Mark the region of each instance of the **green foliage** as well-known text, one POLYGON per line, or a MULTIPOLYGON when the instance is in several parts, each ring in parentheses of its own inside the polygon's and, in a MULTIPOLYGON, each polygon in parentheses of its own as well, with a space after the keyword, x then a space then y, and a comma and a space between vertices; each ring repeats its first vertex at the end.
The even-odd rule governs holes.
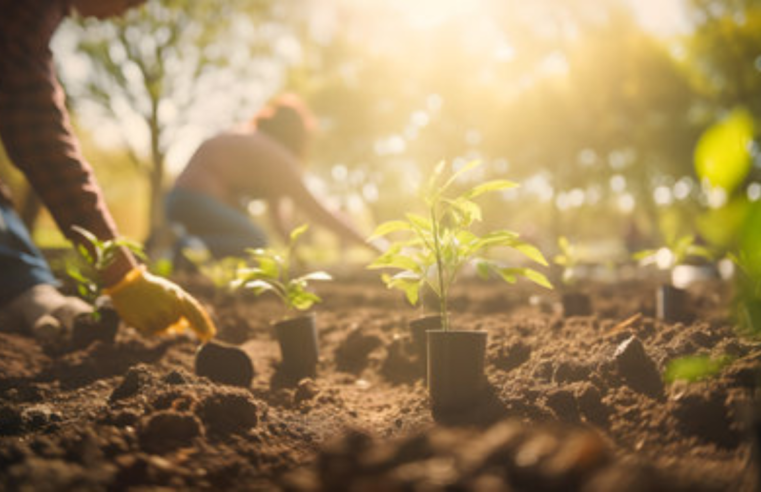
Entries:
POLYGON ((572 285, 574 281, 573 274, 573 269, 580 263, 579 254, 575 245, 570 242, 566 236, 559 236, 558 241, 559 253, 554 258, 554 263, 562 267, 563 271, 561 279, 565 285, 572 285))
POLYGON ((752 116, 746 109, 737 108, 729 116, 711 126, 702 134, 695 150, 695 169, 697 174, 702 180, 706 180, 711 186, 722 188, 729 195, 743 182, 752 166, 751 146, 754 135, 754 121, 752 116))
POLYGON ((403 219, 386 222, 378 226, 371 239, 387 236, 393 233, 404 233, 408 239, 392 242, 388 249, 369 265, 370 269, 394 269, 400 271, 393 275, 383 274, 382 278, 387 287, 401 290, 412 305, 418 304, 421 289, 426 285, 439 297, 443 328, 448 329, 447 297, 450 289, 464 265, 475 262, 479 276, 484 278, 493 273, 508 283, 515 283, 520 276, 548 288, 553 287, 543 274, 530 268, 505 266, 487 257, 489 250, 496 247, 505 247, 519 252, 534 262, 547 266, 545 258, 537 248, 519 239, 518 233, 507 230, 496 230, 480 236, 471 231, 471 226, 482 219, 481 207, 473 200, 484 194, 517 187, 516 183, 505 180, 487 181, 452 197, 447 194, 459 177, 478 166, 480 162, 474 160, 445 179, 444 173, 445 162, 439 163, 423 191, 423 198, 428 214, 424 216, 408 212, 403 219))
POLYGON ((288 245, 283 251, 271 248, 248 249, 251 259, 256 262, 257 266, 238 269, 235 279, 231 282, 231 286, 236 289, 248 289, 259 295, 268 292, 274 293, 288 309, 295 311, 301 311, 309 309, 316 303, 321 302, 321 298, 314 293, 308 290, 308 282, 313 281, 327 281, 333 279, 328 273, 321 271, 309 273, 294 277, 291 270, 297 240, 307 231, 308 225, 303 225, 291 231, 288 245))
POLYGON ((656 263, 661 269, 672 269, 678 265, 684 264, 688 258, 694 257, 698 257, 706 259, 713 259, 713 253, 707 248, 703 246, 695 244, 695 235, 686 235, 681 237, 671 236, 667 237, 666 245, 663 248, 642 250, 633 255, 633 259, 639 261, 643 264, 656 263))
POLYGON ((108 267, 116 258, 118 251, 122 248, 126 248, 142 260, 147 261, 141 245, 135 241, 122 237, 102 241, 89 231, 78 226, 72 226, 73 230, 80 236, 81 242, 77 244, 76 249, 84 264, 73 262, 68 263, 65 268, 67 273, 76 283, 78 293, 85 299, 92 302, 99 296, 102 288, 97 273, 108 267))
POLYGON ((227 257, 217 260, 213 258, 210 252, 206 249, 184 248, 181 254, 192 263, 203 276, 210 280, 215 287, 220 290, 229 289, 237 277, 237 271, 245 266, 245 260, 241 258, 231 257, 227 257))
POLYGON ((664 380, 668 383, 672 383, 679 380, 694 382, 706 379, 719 374, 722 369, 732 362, 732 357, 725 355, 715 359, 708 356, 689 356, 676 359, 669 362, 664 373, 664 380))

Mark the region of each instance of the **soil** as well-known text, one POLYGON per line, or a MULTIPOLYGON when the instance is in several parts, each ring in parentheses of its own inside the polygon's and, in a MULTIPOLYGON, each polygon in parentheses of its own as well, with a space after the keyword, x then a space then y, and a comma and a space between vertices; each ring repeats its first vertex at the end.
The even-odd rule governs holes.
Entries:
POLYGON ((432 413, 408 322, 423 313, 409 307, 398 293, 386 290, 376 277, 353 276, 317 286, 324 302, 315 308, 321 354, 316 377, 292 382, 278 373, 279 349, 270 325, 286 313, 271 299, 218 293, 202 278, 188 274, 174 279, 206 304, 219 326, 219 340, 247 352, 254 371, 228 385, 195 374, 198 343, 191 335, 145 339, 123 324, 113 340, 107 337, 73 345, 63 353, 45 349, 32 337, 3 326, 0 331, 0 489, 11 490, 326 490, 468 490, 521 491, 756 490, 758 473, 752 441, 752 398, 761 351, 757 342, 738 336, 728 310, 730 295, 725 284, 707 283, 690 287, 691 321, 670 324, 654 318, 655 283, 642 280, 584 286, 592 297, 592 316, 562 317, 559 292, 541 292, 528 286, 465 282, 455 290, 451 304, 453 326, 460 329, 489 331, 486 368, 490 387, 470 410, 448 415, 432 413), (660 375, 669 359, 697 353, 734 356, 734 360, 719 376, 696 383, 663 384, 660 375))

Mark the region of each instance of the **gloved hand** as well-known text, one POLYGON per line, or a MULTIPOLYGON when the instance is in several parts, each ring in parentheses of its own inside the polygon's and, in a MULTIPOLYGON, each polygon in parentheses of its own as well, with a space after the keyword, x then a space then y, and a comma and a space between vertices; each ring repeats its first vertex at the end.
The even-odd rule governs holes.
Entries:
POLYGON ((175 284, 163 278, 150 274, 142 267, 137 267, 129 272, 122 280, 112 287, 102 291, 111 298, 113 306, 123 321, 146 335, 154 335, 171 332, 181 332, 190 327, 202 342, 206 342, 216 334, 216 328, 206 312, 196 299, 175 284))
POLYGON ((91 313, 94 308, 79 298, 62 295, 52 284, 38 284, 25 291, 2 308, 0 315, 3 324, 19 330, 32 333, 42 344, 51 346, 63 344, 72 330, 75 318, 82 313, 91 313))

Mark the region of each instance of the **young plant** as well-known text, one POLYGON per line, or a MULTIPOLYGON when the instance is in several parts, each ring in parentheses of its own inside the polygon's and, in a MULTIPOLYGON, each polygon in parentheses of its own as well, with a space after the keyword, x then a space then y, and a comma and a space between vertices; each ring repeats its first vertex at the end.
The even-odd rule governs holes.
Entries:
POLYGON ((80 262, 71 262, 66 265, 66 274, 75 281, 78 294, 92 305, 99 296, 102 289, 97 272, 101 271, 115 261, 118 250, 123 247, 128 249, 142 260, 148 261, 141 245, 135 241, 122 237, 102 241, 89 231, 78 226, 73 226, 74 231, 80 236, 81 241, 75 248, 84 261, 84 265, 80 262))
POLYGON ((659 268, 665 270, 673 270, 676 266, 684 264, 688 258, 694 257, 698 257, 710 260, 713 256, 710 250, 706 247, 695 244, 695 236, 690 234, 682 236, 678 236, 675 234, 666 234, 666 245, 660 248, 643 250, 638 252, 633 255, 633 259, 637 260, 643 265, 654 264, 659 268))
POLYGON ((382 278, 387 287, 402 290, 411 305, 417 304, 422 287, 428 286, 438 298, 443 330, 449 331, 448 298, 451 287, 466 264, 475 263, 479 276, 486 279, 492 272, 507 283, 515 283, 518 277, 524 277, 547 288, 553 287, 543 274, 530 268, 505 266, 487 257, 489 250, 495 247, 503 247, 515 250, 537 263, 547 266, 545 258, 537 248, 519 239, 519 234, 508 230, 496 230, 480 236, 470 230, 472 225, 482 219, 481 207, 473 200, 484 194, 513 188, 519 184, 505 180, 494 180, 479 184, 460 194, 449 195, 453 185, 459 177, 481 164, 474 160, 448 177, 444 176, 445 162, 439 163, 423 191, 423 198, 427 211, 425 216, 407 212, 405 219, 386 222, 376 228, 371 240, 399 232, 407 235, 408 239, 392 242, 387 250, 367 267, 371 269, 394 269, 400 271, 394 275, 383 274, 382 278))
POLYGON ((569 241, 567 237, 561 235, 558 239, 559 252, 554 258, 554 263, 562 268, 561 282, 566 286, 571 286, 575 281, 574 270, 579 263, 579 255, 576 246, 569 241))
POLYGON ((251 290, 257 295, 267 292, 271 292, 277 296, 290 312, 309 310, 315 303, 321 302, 321 298, 314 293, 308 290, 308 282, 313 281, 327 281, 333 279, 328 273, 321 271, 313 272, 298 276, 293 276, 291 269, 294 258, 297 240, 307 231, 308 225, 303 225, 293 230, 290 234, 288 243, 285 249, 281 250, 270 248, 248 249, 251 259, 258 263, 255 267, 239 269, 235 279, 232 283, 232 287, 236 289, 241 288, 251 290))

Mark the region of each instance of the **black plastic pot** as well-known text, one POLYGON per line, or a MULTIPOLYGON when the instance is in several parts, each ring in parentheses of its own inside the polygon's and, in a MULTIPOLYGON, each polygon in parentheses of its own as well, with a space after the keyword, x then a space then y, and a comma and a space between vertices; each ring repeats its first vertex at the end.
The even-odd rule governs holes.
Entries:
POLYGON ((272 325, 281 350, 281 364, 280 369, 285 376, 294 379, 299 379, 316 375, 316 367, 319 357, 318 341, 314 315, 311 314, 285 320, 272 325))
POLYGON ((572 291, 574 292, 569 292, 563 293, 561 300, 563 309, 563 313, 565 317, 578 316, 588 316, 592 314, 592 310, 590 297, 586 293, 572 291))
POLYGON ((656 293, 656 318, 669 322, 673 322, 684 321, 687 316, 687 304, 688 296, 686 291, 672 286, 668 284, 663 284, 658 289, 656 293))
POLYGON ((428 349, 428 385, 432 408, 438 411, 449 411, 462 409, 476 403, 486 387, 486 379, 484 370, 487 336, 486 331, 454 331, 430 330, 427 333, 428 349))

